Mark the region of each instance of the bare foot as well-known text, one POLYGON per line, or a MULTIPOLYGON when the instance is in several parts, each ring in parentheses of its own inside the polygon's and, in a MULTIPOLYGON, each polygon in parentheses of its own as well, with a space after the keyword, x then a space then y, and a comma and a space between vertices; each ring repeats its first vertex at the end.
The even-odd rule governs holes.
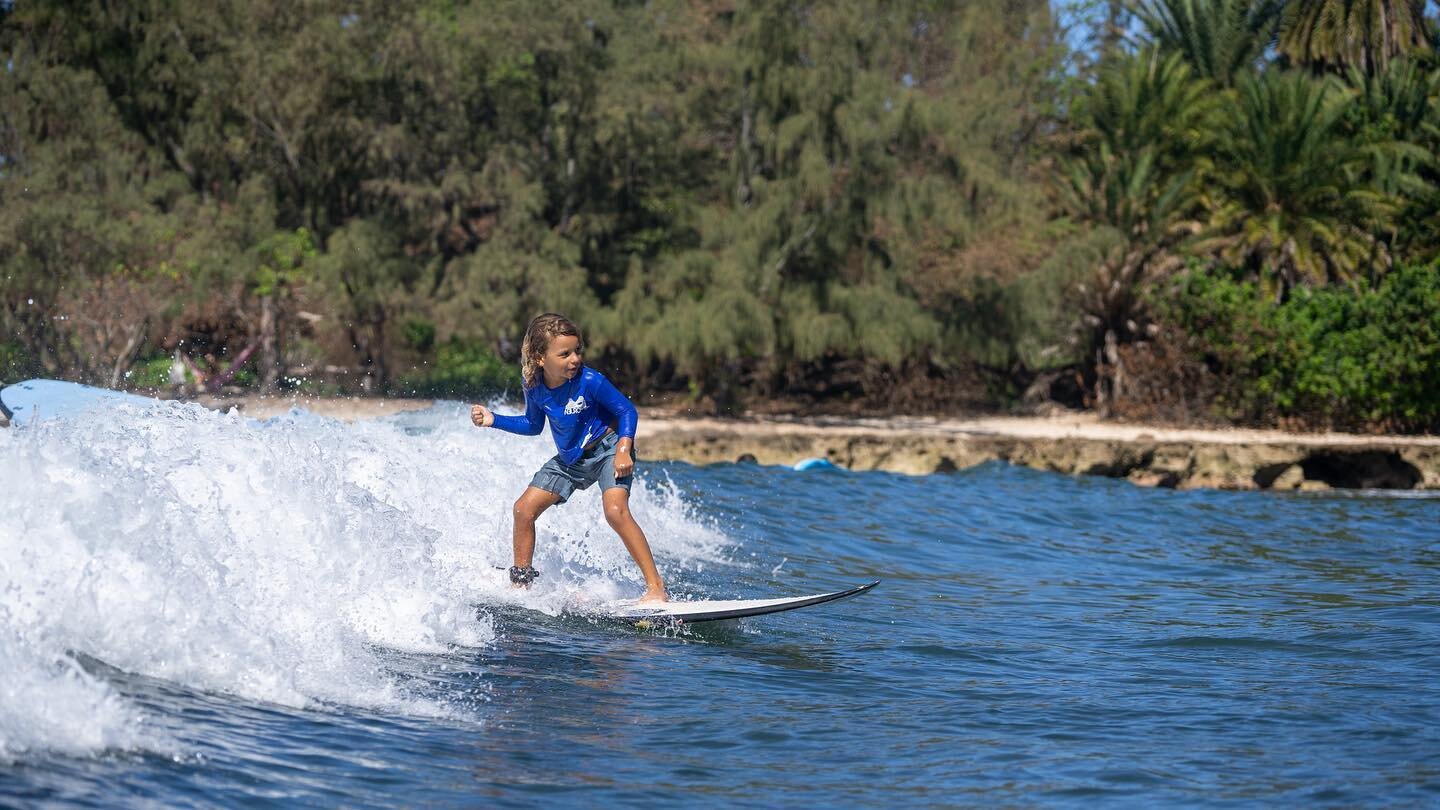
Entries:
POLYGON ((656 588, 648 588, 644 594, 635 602, 640 605, 663 603, 669 601, 668 595, 663 586, 656 588))

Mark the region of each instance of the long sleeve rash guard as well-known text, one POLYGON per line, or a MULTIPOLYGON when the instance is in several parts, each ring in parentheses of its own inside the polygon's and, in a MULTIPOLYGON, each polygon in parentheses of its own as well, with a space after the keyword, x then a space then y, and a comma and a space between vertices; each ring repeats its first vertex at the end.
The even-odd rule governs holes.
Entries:
POLYGON ((621 438, 634 438, 638 417, 635 407, 603 374, 584 365, 577 376, 556 388, 548 388, 542 380, 525 392, 526 413, 522 416, 494 415, 493 427, 520 435, 539 435, 547 418, 561 459, 569 465, 576 462, 589 442, 602 434, 607 426, 613 426, 621 438))

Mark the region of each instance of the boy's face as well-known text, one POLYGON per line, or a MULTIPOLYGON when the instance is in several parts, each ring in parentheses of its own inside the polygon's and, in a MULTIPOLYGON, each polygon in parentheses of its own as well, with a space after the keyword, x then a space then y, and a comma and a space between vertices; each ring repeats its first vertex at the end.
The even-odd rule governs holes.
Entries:
POLYGON ((575 336, 561 335, 551 339, 542 361, 542 369, 546 379, 553 387, 572 378, 579 373, 582 361, 580 340, 575 336))

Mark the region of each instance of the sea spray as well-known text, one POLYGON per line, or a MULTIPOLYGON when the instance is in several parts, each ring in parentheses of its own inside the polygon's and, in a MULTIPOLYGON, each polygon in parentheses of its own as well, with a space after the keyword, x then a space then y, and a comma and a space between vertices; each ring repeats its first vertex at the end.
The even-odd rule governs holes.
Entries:
MULTIPOLYGON (((80 693, 101 710, 87 714, 85 729, 47 722, 19 691, 5 692, 0 715, 21 747, 65 750, 128 744, 121 733, 137 723, 112 688, 57 662, 70 650, 124 670, 200 689, 302 707, 320 702, 423 715, 451 714, 464 708, 412 690, 385 651, 427 653, 486 646, 496 637, 486 605, 515 601, 556 613, 576 599, 614 599, 640 587, 639 573, 602 515, 598 490, 582 492, 541 519, 536 559, 546 576, 531 592, 515 592, 497 569, 511 561, 510 509, 532 473, 553 451, 547 437, 520 437, 474 428, 459 403, 444 403, 424 413, 351 425, 298 411, 264 422, 176 402, 150 405, 108 404, 75 418, 47 420, 0 434, 0 452, 10 485, 0 491, 0 603, 15 638, 47 640, 7 659, 15 682, 80 693)), ((725 558, 727 542, 721 533, 693 516, 672 486, 648 484, 642 472, 632 505, 668 575, 725 558)))
POLYGON ((31 639, 20 634, 0 609, 0 766, 37 752, 84 754, 99 751, 144 748, 159 750, 170 746, 164 736, 146 730, 143 715, 123 700, 109 685, 85 672, 73 658, 44 639, 31 639))

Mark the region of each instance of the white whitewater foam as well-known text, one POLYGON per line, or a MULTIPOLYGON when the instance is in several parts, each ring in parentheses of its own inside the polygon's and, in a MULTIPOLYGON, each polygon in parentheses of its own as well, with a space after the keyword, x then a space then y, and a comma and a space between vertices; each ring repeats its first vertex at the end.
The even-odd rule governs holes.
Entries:
POLYGON ((18 634, 7 624, 0 627, 0 764, 9 764, 35 751, 81 754, 97 751, 143 747, 154 749, 166 747, 166 740, 146 738, 141 715, 123 701, 108 685, 83 671, 70 657, 52 652, 18 634))
MULTIPOLYGON (((421 652, 483 646, 495 640, 493 622, 475 606, 517 601, 555 613, 575 597, 606 599, 640 590, 642 580, 620 541, 605 523, 594 487, 542 517, 535 560, 544 577, 530 592, 515 592, 496 568, 510 563, 511 504, 554 448, 549 436, 519 437, 470 425, 467 407, 447 402, 423 413, 349 425, 298 411, 262 422, 179 403, 107 404, 75 418, 44 421, 0 433, 0 465, 7 483, 0 491, 0 611, 11 636, 0 635, 0 679, 14 688, 0 687, 0 752, 43 749, 71 751, 146 745, 140 717, 110 687, 66 662, 77 652, 126 670, 194 687, 296 706, 325 702, 420 714, 448 714, 452 708, 412 692, 390 671, 385 649, 421 652)), ((640 477, 631 504, 667 573, 723 559, 725 538, 693 517, 674 489, 640 477)))

